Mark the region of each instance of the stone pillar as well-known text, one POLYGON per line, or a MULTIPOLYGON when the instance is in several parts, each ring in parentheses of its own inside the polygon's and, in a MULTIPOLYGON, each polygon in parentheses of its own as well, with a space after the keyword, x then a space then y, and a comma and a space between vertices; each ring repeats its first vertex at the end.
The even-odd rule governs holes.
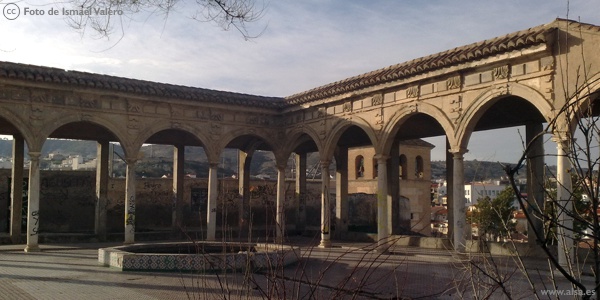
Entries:
POLYGON ((108 202, 107 197, 108 193, 109 165, 109 151, 110 143, 107 141, 99 141, 97 144, 97 156, 96 179, 96 196, 95 219, 95 233, 100 241, 106 240, 107 228, 107 208, 108 202))
POLYGON ((335 230, 337 235, 339 235, 347 232, 348 226, 348 155, 348 147, 340 147, 338 155, 336 157, 336 197, 335 214, 336 219, 335 230))
POLYGON ((24 252, 33 252, 40 251, 38 243, 39 219, 39 205, 40 183, 40 174, 39 163, 41 152, 29 152, 30 162, 28 192, 28 208, 27 231, 27 245, 24 252))
POLYGON ((217 207, 218 185, 217 170, 218 172, 218 163, 210 162, 209 165, 208 191, 207 217, 207 231, 206 240, 211 241, 216 241, 216 227, 217 207))
POLYGON ((238 166, 239 194, 241 199, 241 203, 239 207, 239 238, 248 237, 250 232, 250 190, 249 192, 250 184, 250 168, 252 157, 253 152, 245 152, 241 150, 238 150, 238 166))
POLYGON ((173 189, 172 224, 172 228, 176 231, 181 229, 182 221, 182 210, 184 191, 184 167, 185 155, 184 157, 185 150, 185 146, 179 145, 174 147, 173 168, 173 189))
POLYGON ((135 229, 136 213, 135 215, 136 207, 136 182, 135 167, 137 159, 126 158, 126 176, 125 199, 125 221, 124 244, 133 244, 135 241, 135 229))
POLYGON ((447 202, 446 206, 448 214, 447 215, 448 226, 447 237, 451 241, 453 241, 454 214, 453 210, 454 198, 453 192, 454 190, 454 181, 453 176, 454 164, 453 155, 451 151, 449 142, 446 138, 446 192, 447 202))
POLYGON ((466 219, 465 199, 464 192, 464 153, 466 153, 466 149, 460 149, 458 150, 452 150, 453 154, 453 171, 452 175, 453 181, 453 200, 452 207, 454 219, 453 222, 453 243, 455 251, 461 252, 465 252, 466 238, 467 234, 465 229, 466 219))
POLYGON ((560 265, 564 267, 572 266, 575 262, 574 257, 573 232, 573 218, 567 215, 573 211, 573 203, 571 195, 572 189, 572 183, 569 171, 571 167, 569 156, 569 139, 556 136, 552 139, 557 143, 557 198, 556 200, 558 205, 557 212, 558 224, 557 228, 558 250, 558 260, 560 265))
POLYGON ((296 173, 296 183, 295 190, 297 202, 298 203, 297 210, 297 219, 296 230, 298 234, 302 234, 306 227, 306 181, 307 153, 300 153, 295 155, 296 173))
POLYGON ((330 232, 331 234, 330 221, 331 223, 330 200, 330 178, 329 169, 330 161, 326 160, 320 162, 321 166, 321 175, 322 179, 321 194, 321 240, 319 246, 321 248, 327 248, 331 247, 330 232))
MULTIPOLYGON (((530 148, 527 154, 527 168, 528 172, 527 177, 527 192, 529 205, 528 210, 530 214, 533 214, 534 209, 543 212, 545 195, 544 182, 544 153, 543 136, 540 136, 534 139, 537 135, 543 132, 543 123, 531 123, 526 125, 526 141, 530 148)), ((542 235, 543 235, 543 224, 540 215, 536 214, 536 216, 532 218, 533 224, 528 225, 533 227, 528 230, 528 243, 535 246, 537 237, 534 231, 542 235)))
POLYGON ((23 184, 24 162, 24 141, 23 137, 14 135, 13 138, 13 147, 12 151, 13 159, 11 189, 11 204, 10 217, 11 221, 10 226, 10 234, 12 243, 17 244, 21 243, 21 237, 23 194, 23 184))
POLYGON ((399 167, 400 165, 399 142, 394 140, 390 154, 390 158, 388 161, 388 200, 388 234, 399 234, 399 221, 400 217, 399 206, 400 184, 399 176, 400 178, 399 167))
POLYGON ((377 161, 378 168, 377 179, 377 205, 378 241, 378 251, 385 252, 390 245, 387 245, 389 236, 388 219, 388 197, 387 164, 388 156, 382 155, 376 155, 375 157, 377 161))
POLYGON ((285 231, 286 228, 285 221, 285 165, 277 165, 277 183, 276 206, 276 228, 275 243, 283 243, 284 239, 285 231))

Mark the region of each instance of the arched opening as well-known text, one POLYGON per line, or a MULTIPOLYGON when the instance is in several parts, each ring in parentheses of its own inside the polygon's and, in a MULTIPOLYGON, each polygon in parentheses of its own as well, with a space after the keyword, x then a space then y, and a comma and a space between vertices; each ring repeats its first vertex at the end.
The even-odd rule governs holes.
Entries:
POLYGON ((400 154, 399 159, 399 171, 400 179, 404 180, 407 179, 407 160, 406 155, 402 154, 400 154))
POLYGON ((415 178, 420 179, 422 179, 424 176, 424 163, 423 159, 421 155, 417 155, 415 159, 415 178))
POLYGON ((0 156, 6 159, 0 160, 0 176, 2 183, 8 190, 7 197, 0 197, 0 232, 9 233, 14 244, 21 243, 21 237, 22 233, 27 233, 27 221, 28 213, 27 209, 28 191, 28 179, 27 170, 25 170, 25 162, 27 159, 27 154, 26 147, 22 132, 15 126, 11 120, 0 117, 0 156), (18 177, 15 181, 14 176, 18 177))
MULTIPOLYGON (((286 193, 285 214, 285 227, 289 233, 293 228, 295 233, 299 235, 319 235, 321 226, 321 208, 321 192, 322 168, 320 162, 321 156, 318 148, 314 140, 308 134, 304 133, 299 136, 293 143, 296 145, 288 162, 288 169, 292 170, 290 176, 294 184, 293 193, 286 193)), ((292 189, 286 188, 289 192, 292 189)), ((289 179, 287 185, 290 186, 289 179)))
POLYGON ((375 152, 368 134, 360 127, 355 125, 347 128, 341 135, 337 143, 339 153, 343 153, 348 157, 355 158, 344 163, 344 158, 337 160, 344 155, 336 155, 336 179, 335 224, 335 236, 342 238, 347 234, 352 235, 370 233, 377 233, 377 204, 376 200, 377 188, 377 161, 374 157, 375 152), (344 176, 345 170, 354 170, 355 176, 349 178, 344 176))
POLYGON ((432 207, 432 200, 445 195, 437 189, 437 185, 446 180, 446 172, 442 171, 446 168, 445 155, 435 164, 443 166, 439 169, 432 169, 432 149, 438 149, 442 152, 447 151, 445 132, 439 121, 426 113, 415 113, 405 117, 395 125, 395 134, 390 136, 392 148, 389 154, 390 169, 395 171, 388 176, 391 187, 392 204, 389 213, 389 223, 391 234, 431 235, 431 225, 430 214, 432 207))
POLYGON ((355 179, 364 178, 364 158, 362 155, 358 155, 355 159, 355 179))
MULTIPOLYGON (((197 137, 189 132, 182 129, 165 129, 157 132, 148 137, 140 150, 140 158, 135 164, 136 184, 135 224, 137 233, 168 231, 175 230, 179 233, 184 227, 187 234, 197 234, 204 237, 203 231, 206 227, 206 222, 208 194, 208 163, 203 142, 197 137)), ((118 214, 109 214, 111 223, 119 223, 118 214)), ((116 181, 125 186, 124 177, 116 181)))
MULTIPOLYGON (((531 102, 516 96, 505 96, 492 99, 482 107, 469 127, 473 132, 468 139, 468 151, 464 156, 464 164, 465 198, 463 202, 467 211, 467 216, 476 215, 480 206, 493 200, 511 185, 506 179, 506 173, 499 162, 510 163, 518 161, 525 151, 524 146, 530 143, 536 135, 541 134, 546 120, 536 107, 531 102), (486 198, 485 202, 479 203, 486 198)), ((542 136, 539 143, 532 144, 531 160, 527 160, 525 168, 518 176, 517 180, 521 182, 518 188, 520 193, 527 194, 530 200, 543 211, 544 201, 544 190, 542 177, 544 173, 544 140, 550 140, 542 136)), ((482 228, 476 218, 467 217, 470 222, 470 229, 467 233, 467 238, 486 239, 492 236, 507 239, 516 238, 520 240, 527 239, 526 231, 516 232, 504 227, 490 232, 488 228, 482 228)), ((522 208, 514 200, 509 199, 512 203, 509 214, 517 214, 522 208)))
POLYGON ((217 201, 217 225, 223 233, 241 237, 255 236, 268 237, 275 237, 277 209, 276 205, 277 185, 277 171, 273 150, 267 141, 261 137, 251 134, 246 134, 235 137, 227 144, 222 156, 223 161, 236 161, 235 175, 228 177, 221 177, 220 189, 217 201))
POLYGON ((123 174, 119 157, 123 157, 123 151, 116 135, 105 127, 99 124, 87 121, 81 121, 64 124, 53 131, 43 145, 40 160, 41 175, 39 212, 40 218, 40 232, 71 233, 97 233, 102 240, 108 231, 123 232, 123 202, 124 196, 119 195, 118 188, 108 189, 109 181, 116 176, 123 174), (117 215, 118 226, 110 227, 110 215, 117 215))

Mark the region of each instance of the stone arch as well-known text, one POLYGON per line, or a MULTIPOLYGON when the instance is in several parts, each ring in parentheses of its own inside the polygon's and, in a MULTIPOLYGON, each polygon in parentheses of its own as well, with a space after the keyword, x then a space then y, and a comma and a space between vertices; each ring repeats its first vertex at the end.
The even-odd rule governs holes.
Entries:
POLYGON ((393 143, 393 138, 398 132, 402 126, 402 124, 412 116, 419 114, 423 114, 431 117, 437 121, 444 131, 449 140, 452 139, 454 131, 454 126, 452 122, 443 111, 439 108, 427 103, 419 103, 418 108, 405 108, 393 114, 384 130, 384 134, 382 138, 382 147, 381 149, 382 153, 390 153, 393 143))
POLYGON ((289 145, 288 149, 290 153, 299 146, 302 141, 300 139, 304 134, 311 138, 316 145, 320 154, 323 150, 323 146, 320 139, 319 139, 318 135, 312 128, 307 126, 304 126, 300 128, 295 128, 289 131, 288 134, 289 137, 286 140, 286 145, 289 145))
POLYGON ((554 108, 544 97, 541 93, 531 87, 516 83, 511 82, 506 84, 492 86, 484 91, 475 98, 474 102, 465 109, 463 114, 458 123, 453 141, 451 139, 450 147, 458 149, 466 149, 470 136, 479 120, 491 106, 501 99, 510 96, 515 96, 531 104, 536 108, 546 121, 550 121, 551 116, 554 108))
POLYGON ((561 107, 556 108, 557 112, 558 130, 562 129, 569 128, 571 132, 574 132, 578 120, 585 111, 593 107, 595 101, 599 101, 600 97, 597 99, 592 99, 591 95, 598 95, 600 91, 600 73, 591 76, 589 80, 586 80, 585 85, 577 91, 572 96, 565 105, 570 109, 563 111, 561 107), (566 113, 566 118, 558 118, 561 116, 565 116, 566 113))
POLYGON ((128 140, 127 135, 120 126, 116 126, 113 121, 107 119, 96 115, 90 115, 83 118, 81 115, 73 114, 63 115, 54 119, 45 121, 45 126, 41 126, 40 137, 42 139, 42 143, 55 131, 61 127, 68 124, 72 123, 87 122, 102 127, 115 136, 117 140, 121 145, 126 156, 130 155, 133 153, 137 153, 137 151, 128 140))
POLYGON ((43 138, 41 141, 39 138, 31 129, 30 122, 26 122, 18 115, 14 113, 11 110, 3 108, 5 109, 0 109, 0 117, 11 123, 23 138, 27 146, 30 151, 40 151, 43 143, 43 138))
POLYGON ((324 144, 322 155, 321 157, 327 159, 332 158, 336 147, 339 140, 344 132, 349 128, 353 126, 356 126, 363 130, 369 138, 373 146, 377 149, 378 140, 374 131, 367 121, 360 117, 356 117, 351 120, 353 121, 345 120, 341 120, 338 122, 330 129, 329 134, 325 139, 324 144))
POLYGON ((205 136, 195 127, 186 122, 179 123, 177 127, 174 127, 170 121, 162 121, 160 122, 152 123, 151 126, 144 129, 138 134, 133 146, 139 150, 146 141, 155 134, 165 130, 176 130, 188 133, 195 137, 202 144, 207 157, 210 162, 211 155, 217 155, 214 153, 210 153, 211 151, 206 147, 206 143, 209 139, 205 136))
POLYGON ((275 153, 276 149, 278 149, 274 143, 272 143, 273 137, 266 133, 262 131, 249 128, 240 128, 236 130, 233 130, 222 136, 218 144, 218 148, 221 153, 228 144, 234 140, 239 137, 246 136, 252 136, 256 137, 260 139, 275 153))

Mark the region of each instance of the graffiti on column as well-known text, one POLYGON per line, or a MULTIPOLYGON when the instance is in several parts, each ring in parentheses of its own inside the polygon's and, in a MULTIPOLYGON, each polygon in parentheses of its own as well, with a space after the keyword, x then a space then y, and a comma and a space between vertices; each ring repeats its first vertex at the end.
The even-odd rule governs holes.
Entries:
POLYGON ((135 202, 134 204, 135 199, 134 196, 130 196, 128 206, 127 212, 125 218, 125 224, 126 226, 130 226, 130 232, 134 232, 135 230, 135 202))
POLYGON ((32 233, 31 231, 30 236, 34 236, 38 234, 39 213, 39 211, 35 210, 37 211, 32 211, 31 215, 32 217, 33 224, 32 229, 32 233))

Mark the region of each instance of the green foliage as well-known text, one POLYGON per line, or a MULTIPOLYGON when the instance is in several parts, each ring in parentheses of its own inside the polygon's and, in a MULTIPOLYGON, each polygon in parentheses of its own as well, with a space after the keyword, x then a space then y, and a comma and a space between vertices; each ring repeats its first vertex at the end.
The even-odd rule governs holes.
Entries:
POLYGON ((508 237, 513 230, 515 224, 511 221, 514 210, 512 205, 514 200, 514 192, 512 187, 508 187, 503 191, 493 200, 486 196, 485 198, 479 199, 473 211, 466 219, 470 222, 478 225, 480 236, 486 236, 495 238, 508 237))

